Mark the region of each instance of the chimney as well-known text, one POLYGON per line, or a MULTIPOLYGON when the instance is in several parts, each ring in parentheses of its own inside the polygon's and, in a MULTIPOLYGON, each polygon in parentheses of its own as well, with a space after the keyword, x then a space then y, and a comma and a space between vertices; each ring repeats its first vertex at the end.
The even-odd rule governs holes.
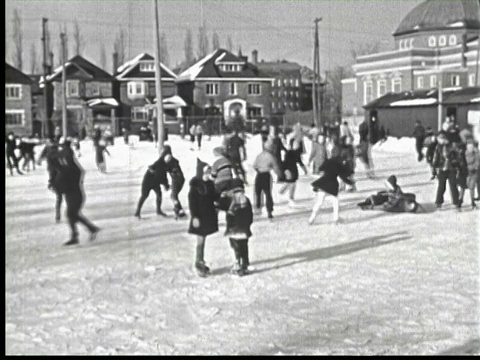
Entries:
POLYGON ((112 73, 115 75, 119 66, 118 61, 118 53, 116 52, 114 52, 112 56, 113 60, 113 69, 112 73))
POLYGON ((53 72, 52 71, 54 67, 54 53, 52 52, 49 53, 50 59, 49 69, 48 72, 49 74, 53 72))
POLYGON ((255 65, 257 65, 258 61, 258 52, 257 50, 253 50, 252 53, 252 63, 255 65))

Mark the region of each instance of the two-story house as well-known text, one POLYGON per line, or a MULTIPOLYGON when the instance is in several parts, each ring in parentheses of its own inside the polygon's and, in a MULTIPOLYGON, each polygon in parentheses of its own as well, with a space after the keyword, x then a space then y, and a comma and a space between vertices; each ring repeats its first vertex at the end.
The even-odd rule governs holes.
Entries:
POLYGON ((23 136, 28 136, 32 135, 33 128, 32 123, 32 79, 22 72, 5 62, 5 125, 6 133, 12 132, 16 135, 23 136))
MULTIPOLYGON (((137 134, 141 127, 146 126, 156 118, 155 104, 156 100, 155 75, 155 61, 154 57, 147 53, 141 53, 134 58, 128 61, 117 68, 115 74, 115 78, 119 82, 120 90, 120 122, 122 126, 137 134)), ((178 117, 182 117, 182 101, 176 102, 174 97, 176 93, 175 81, 177 76, 174 72, 167 68, 164 64, 160 63, 161 89, 166 123, 171 122, 176 123, 178 117)))
POLYGON ((227 120, 237 112, 248 121, 256 122, 260 118, 271 116, 271 94, 272 78, 265 75, 255 66, 247 61, 247 57, 235 55, 225 49, 218 49, 200 60, 180 74, 177 79, 177 93, 188 105, 186 115, 193 122, 204 119, 210 113, 216 112, 222 119, 227 120))
POLYGON ((77 134, 80 136, 93 132, 93 127, 97 125, 103 128, 110 127, 113 134, 119 134, 119 127, 116 118, 116 110, 119 104, 116 99, 115 88, 115 78, 111 75, 82 57, 77 55, 55 70, 51 75, 47 76, 47 82, 53 83, 53 112, 52 119, 56 126, 62 127, 62 108, 63 104, 62 73, 63 67, 65 67, 66 77, 66 97, 67 119, 67 135, 72 136, 77 134))

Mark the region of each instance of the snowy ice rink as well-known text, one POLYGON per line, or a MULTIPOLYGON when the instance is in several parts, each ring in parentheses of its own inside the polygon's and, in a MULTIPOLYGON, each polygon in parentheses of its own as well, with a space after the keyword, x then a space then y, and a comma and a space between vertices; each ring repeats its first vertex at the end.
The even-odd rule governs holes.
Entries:
MULTIPOLYGON (((200 278, 193 273, 194 239, 187 232, 188 220, 174 220, 169 193, 164 193, 163 210, 169 214, 168 218, 156 216, 153 191, 143 206, 142 221, 133 217, 144 171, 159 155, 153 143, 134 141, 133 147, 125 145, 118 137, 107 158, 107 175, 95 168, 93 146, 89 141, 83 142, 80 162, 86 171, 85 182, 86 201, 83 213, 102 229, 94 243, 89 242, 87 230, 80 226, 80 246, 62 247, 70 234, 64 215, 60 225, 54 222, 54 194, 47 189, 46 164, 22 177, 6 175, 6 298, 6 354, 94 355, 113 354, 310 354, 387 355, 480 354, 479 211, 472 211, 467 200, 461 214, 452 207, 448 189, 443 211, 436 211, 433 203, 437 181, 431 181, 427 164, 416 162, 413 139, 391 139, 373 151, 377 180, 366 179, 363 165, 357 163, 357 192, 340 194, 342 225, 333 225, 330 205, 326 203, 312 227, 307 222, 313 202, 310 184, 314 177, 301 175, 297 189, 298 207, 289 208, 286 198, 278 195, 278 184, 274 185, 275 218, 270 222, 265 215, 255 216, 250 244, 250 258, 255 271, 242 279, 229 274, 234 256, 224 235, 224 213, 220 214, 220 232, 207 238, 206 260, 213 272, 209 278, 200 278), (380 211, 362 211, 355 205, 371 194, 384 189, 383 181, 394 173, 404 191, 415 193, 424 210, 416 214, 393 214, 380 211)), ((222 141, 218 136, 204 142, 202 151, 190 150, 190 142, 171 135, 169 142, 184 171, 187 181, 180 195, 183 206, 187 209, 188 180, 193 176, 197 156, 211 163, 212 149, 222 141)), ((261 146, 259 137, 248 140, 248 159, 245 164, 252 184, 255 177, 251 165, 261 146)), ((246 191, 253 201, 251 184, 246 191)))

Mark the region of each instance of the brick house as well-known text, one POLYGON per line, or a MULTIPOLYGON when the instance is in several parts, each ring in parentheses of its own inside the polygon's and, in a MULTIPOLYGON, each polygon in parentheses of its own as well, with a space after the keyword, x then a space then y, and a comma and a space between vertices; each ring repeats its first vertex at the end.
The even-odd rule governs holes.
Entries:
POLYGON ((7 63, 5 63, 5 126, 6 133, 12 132, 16 135, 23 136, 28 136, 32 135, 33 128, 32 125, 32 84, 33 80, 25 74, 7 63))
MULTIPOLYGON (((216 114, 216 120, 221 121, 217 126, 222 127, 222 120, 227 120, 237 111, 248 121, 254 124, 258 119, 271 116, 271 94, 272 78, 265 75, 244 56, 237 56, 224 49, 218 49, 197 62, 179 75, 176 81, 177 87, 177 93, 188 105, 186 110, 187 126, 189 122, 196 122, 204 119, 211 114, 216 114)), ((217 125, 213 124, 215 130, 217 125)))
MULTIPOLYGON (((353 66, 354 77, 342 80, 342 114, 345 119, 353 118, 353 122, 358 123, 366 115, 363 106, 388 93, 412 92, 417 90, 436 89, 440 87, 447 90, 478 86, 478 82, 475 78, 478 65, 477 55, 479 50, 480 20, 480 6, 478 1, 466 0, 456 0, 452 1, 425 1, 416 6, 402 19, 393 35, 395 50, 357 57, 356 62, 353 66)), ((456 117, 454 113, 445 115, 456 117)))
MULTIPOLYGON (((156 100, 155 79, 155 58, 147 53, 142 53, 117 68, 115 73, 115 77, 119 84, 120 114, 120 125, 137 134, 141 127, 145 127, 151 124, 155 123, 156 113, 155 105, 156 100)), ((163 106, 165 117, 165 123, 168 128, 177 124, 177 118, 182 116, 182 105, 175 101, 176 90, 175 81, 177 76, 163 64, 161 64, 161 79, 163 106)))
MULTIPOLYGON (((118 106, 116 88, 115 78, 111 75, 82 57, 77 55, 65 63, 66 79, 67 135, 70 136, 77 134, 81 136, 92 132, 94 126, 98 125, 102 128, 110 127, 114 135, 119 134, 118 122, 116 120, 116 110, 118 106)), ((62 81, 62 65, 50 75, 46 77, 48 82, 53 84, 53 112, 52 119, 56 126, 62 127, 62 106, 63 102, 62 81)))

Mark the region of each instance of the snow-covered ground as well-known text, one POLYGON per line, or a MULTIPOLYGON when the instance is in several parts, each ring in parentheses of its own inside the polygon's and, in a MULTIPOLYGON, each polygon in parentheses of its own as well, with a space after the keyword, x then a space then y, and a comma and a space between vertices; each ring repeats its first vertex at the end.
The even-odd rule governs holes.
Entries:
MULTIPOLYGON (((119 137, 107 157, 107 174, 102 174, 95 168, 92 142, 82 142, 82 155, 79 159, 86 171, 85 182, 86 202, 83 213, 103 229, 95 242, 89 243, 87 231, 80 226, 80 246, 62 247, 70 234, 65 218, 60 225, 54 222, 54 194, 47 190, 46 165, 22 177, 6 175, 5 301, 6 329, 6 354, 247 354, 342 354, 357 355, 388 354, 393 355, 480 354, 479 213, 471 210, 467 201, 461 214, 453 208, 448 190, 444 210, 435 212, 434 201, 436 182, 431 181, 427 164, 416 162, 412 139, 391 139, 373 150, 377 180, 366 179, 362 164, 357 165, 357 193, 340 193, 342 225, 333 225, 329 203, 321 211, 314 226, 306 224, 312 206, 311 175, 301 176, 297 190, 298 207, 291 209, 274 185, 275 219, 269 222, 264 214, 254 219, 249 255, 256 271, 240 279, 228 273, 234 256, 224 235, 224 215, 220 215, 220 232, 207 238, 206 259, 213 272, 209 278, 200 278, 193 273, 194 239, 187 232, 188 220, 174 221, 169 193, 164 193, 164 210, 171 215, 166 219, 155 214, 154 193, 150 195, 143 207, 143 221, 133 217, 143 175, 146 169, 159 155, 152 143, 134 141, 133 146, 126 146, 119 137), (404 191, 414 192, 424 210, 416 214, 392 214, 379 211, 362 211, 355 205, 367 196, 384 188, 383 179, 394 173, 404 191)), ((205 142, 202 151, 190 150, 190 143, 172 135, 169 142, 188 179, 195 174, 196 156, 211 162, 213 148, 221 143, 220 137, 205 142)), ((251 164, 260 148, 260 138, 249 138, 247 167, 251 184, 254 176, 251 164)), ((187 209, 188 181, 179 198, 187 209)), ((247 190, 253 202, 250 185, 247 190)))

